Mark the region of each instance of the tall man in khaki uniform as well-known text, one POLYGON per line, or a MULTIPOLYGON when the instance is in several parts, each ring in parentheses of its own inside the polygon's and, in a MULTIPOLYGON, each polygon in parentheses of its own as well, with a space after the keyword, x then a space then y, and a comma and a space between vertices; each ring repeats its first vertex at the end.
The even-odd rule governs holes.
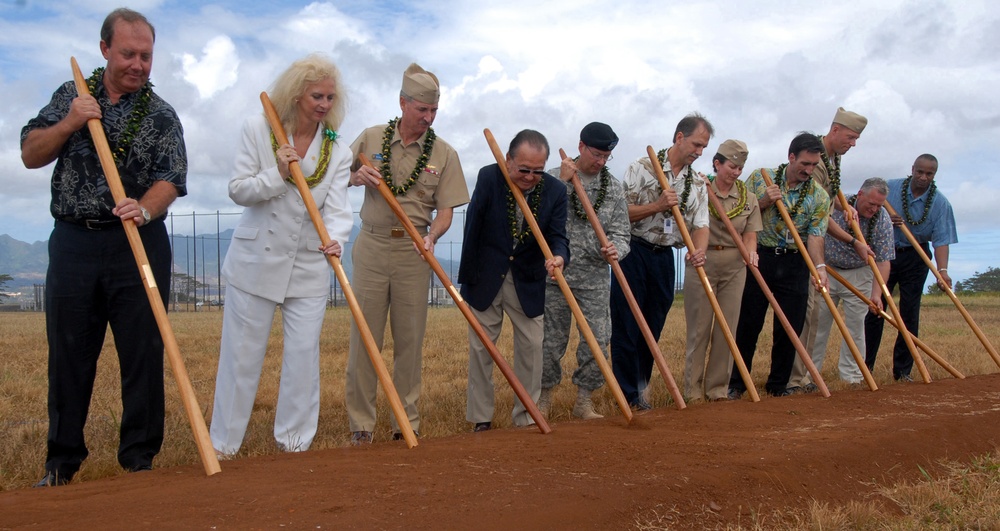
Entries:
MULTIPOLYGON (((841 156, 854 146, 867 124, 867 118, 839 107, 827 135, 820 137, 824 150, 821 154, 822 163, 817 166, 811 176, 814 182, 824 188, 828 195, 833 207, 830 212, 841 207, 837 195, 841 185, 841 156)), ((805 324, 800 335, 800 339, 816 365, 821 367, 822 357, 818 359, 814 352, 819 312, 819 306, 825 304, 822 295, 814 290, 810 290, 805 324)), ((802 361, 796 356, 788 386, 789 392, 814 392, 817 388, 802 361)), ((850 241, 853 236, 835 223, 828 223, 829 235, 839 241, 850 241)), ((871 251, 857 239, 853 244, 858 255, 865 260, 871 251)), ((856 213, 852 207, 850 215, 856 219, 856 213)))
MULTIPOLYGON (((399 100, 402 117, 365 129, 351 147, 356 157, 352 167, 351 184, 367 186, 361 212, 362 228, 353 248, 353 288, 376 343, 381 350, 388 314, 392 313, 391 328, 394 344, 393 380, 414 431, 420 429, 417 402, 420 394, 422 345, 425 330, 430 270, 387 203, 376 189, 381 180, 388 184, 407 216, 423 237, 423 249, 433 253, 435 244, 451 225, 454 208, 468 203, 469 195, 458 155, 450 145, 436 137, 431 127, 437 112, 440 93, 437 76, 412 63, 404 73, 399 100), (361 165, 358 156, 364 153, 379 170, 361 165)), ((366 353, 356 323, 352 322, 346 384, 346 399, 353 445, 370 443, 376 422, 377 375, 366 353)), ((392 418, 394 438, 401 438, 397 422, 392 418)))

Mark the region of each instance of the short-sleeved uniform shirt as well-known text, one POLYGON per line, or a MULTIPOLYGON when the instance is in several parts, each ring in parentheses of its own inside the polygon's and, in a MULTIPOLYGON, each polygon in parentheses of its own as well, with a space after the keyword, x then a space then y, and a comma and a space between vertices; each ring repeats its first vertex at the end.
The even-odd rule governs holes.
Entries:
MULTIPOLYGON (((728 193, 724 195, 720 192, 714 180, 710 187, 710 192, 715 194, 723 204, 724 211, 719 213, 720 217, 738 206, 741 200, 741 194, 745 196, 745 205, 741 211, 730 219, 737 232, 741 234, 748 232, 759 232, 762 228, 759 206, 757 199, 747 188, 745 184, 739 181, 734 182, 728 193)), ((732 247, 737 246, 722 219, 711 215, 710 224, 709 249, 717 246, 732 247)))

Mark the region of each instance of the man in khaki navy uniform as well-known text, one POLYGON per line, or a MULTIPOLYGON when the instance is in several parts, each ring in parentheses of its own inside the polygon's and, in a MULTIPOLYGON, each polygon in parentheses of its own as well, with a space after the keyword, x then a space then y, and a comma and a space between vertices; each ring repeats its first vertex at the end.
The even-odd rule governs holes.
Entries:
MULTIPOLYGON (((400 118, 365 129, 351 147, 355 156, 350 185, 366 187, 361 213, 362 228, 352 250, 353 272, 352 285, 367 323, 378 347, 382 348, 387 316, 391 313, 391 330, 394 343, 393 381, 414 430, 419 430, 418 398, 420 394, 422 346, 425 330, 430 269, 377 188, 382 180, 388 181, 397 200, 410 220, 423 237, 422 247, 433 254, 435 244, 451 225, 454 208, 469 202, 469 195, 458 155, 450 145, 436 137, 431 126, 437 114, 440 91, 437 76, 412 63, 404 72, 399 100, 402 113, 400 118), (364 153, 378 170, 361 165, 359 155, 364 153)), ((352 321, 345 393, 353 445, 370 443, 376 422, 377 376, 363 345, 357 325, 352 321)), ((394 417, 391 421, 395 438, 401 438, 397 422, 394 417)))
MULTIPOLYGON (((824 149, 821 162, 812 173, 812 180, 827 191, 832 205, 831 211, 842 208, 837 196, 841 183, 841 156, 854 146, 867 124, 867 118, 839 107, 827 135, 821 137, 824 149)), ((822 359, 813 354, 815 344, 820 305, 825 304, 822 294, 814 290, 810 290, 805 325, 800 335, 800 339, 816 365, 820 366, 822 359)), ((788 387, 791 392, 814 392, 817 388, 802 361, 796 355, 788 387)), ((866 260, 871 251, 852 235, 835 223, 829 223, 828 228, 828 236, 842 242, 851 242, 859 256, 866 260)), ((850 216, 857 220, 857 216, 852 207, 850 216)))

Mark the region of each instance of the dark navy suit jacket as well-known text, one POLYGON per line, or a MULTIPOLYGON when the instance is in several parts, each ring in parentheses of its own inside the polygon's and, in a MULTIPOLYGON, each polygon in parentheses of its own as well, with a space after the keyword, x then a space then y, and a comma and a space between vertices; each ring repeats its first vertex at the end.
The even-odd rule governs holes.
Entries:
MULTIPOLYGON (((476 310, 483 311, 492 303, 500 289, 507 274, 512 274, 518 299, 527 317, 536 317, 543 313, 546 275, 545 258, 533 234, 529 234, 515 249, 509 221, 507 197, 508 187, 498 165, 492 164, 481 169, 467 211, 462 252, 458 278, 463 298, 476 310)), ((566 186, 558 179, 546 173, 540 183, 542 196, 536 220, 553 255, 563 256, 565 265, 569 264, 569 244, 566 232, 567 201, 566 186)), ((527 195, 526 199, 531 205, 533 195, 527 195)), ((537 184, 532 194, 539 193, 537 184)), ((522 222, 522 230, 527 227, 527 222, 522 222)))

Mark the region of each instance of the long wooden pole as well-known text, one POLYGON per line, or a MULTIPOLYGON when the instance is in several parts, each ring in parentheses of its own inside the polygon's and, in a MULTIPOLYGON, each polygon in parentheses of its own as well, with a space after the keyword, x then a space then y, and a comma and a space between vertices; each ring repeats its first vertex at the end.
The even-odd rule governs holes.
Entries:
MULTIPOLYGON (((710 182, 705 179, 709 200, 720 215, 722 221, 736 245, 749 269, 772 308, 775 317, 779 321, 795 348, 801 360, 807 369, 823 397, 830 397, 830 392, 824 380, 812 360, 810 354, 806 349, 769 288, 758 268, 751 260, 750 251, 742 240, 742 236, 736 229, 729 217, 725 215, 726 210, 722 202, 712 191, 710 182)), ((732 352, 734 359, 748 389, 754 386, 741 356, 737 352, 732 352)))
MULTIPOLYGON (((800 237, 783 201, 780 197, 775 204, 788 230, 793 236, 802 257, 810 271, 812 276, 820 286, 820 291, 841 333, 862 373, 864 378, 870 389, 875 392, 878 388, 868 368, 844 322, 826 287, 821 285, 818 271, 813 262, 807 246, 800 237)), ((767 169, 762 168, 761 172, 763 179, 769 187, 773 184, 767 169)), ((807 193, 803 189, 800 193, 807 193)))
MULTIPOLYGON (((221 471, 204 419, 178 347, 174 333, 158 290, 156 282, 137 227, 131 219, 123 220, 123 227, 135 259, 160 332, 167 358, 179 389, 180 397, 188 417, 199 453, 206 475, 210 476, 221 471)), ((91 117, 87 122, 103 171, 116 203, 127 198, 104 131, 100 119, 91 117)), ((76 88, 79 95, 89 95, 89 88, 74 56, 70 58, 76 88)))
MULTIPOLYGON (((902 320, 900 313, 873 256, 867 255, 867 264, 873 272, 874 280, 879 285, 890 311, 898 325, 905 329, 905 325, 902 320)), ((931 379, 929 372, 920 355, 909 333, 902 333, 906 345, 925 383, 930 383, 931 379)), ((850 211, 850 206, 842 190, 838 190, 837 197, 845 213, 845 218, 849 219, 850 227, 854 232, 858 240, 868 248, 868 243, 856 217, 846 216, 846 212, 850 211)), ((876 220, 878 215, 876 210, 876 220)))
MULTIPOLYGON (((995 363, 1000 367, 1000 355, 985 335, 961 302, 957 297, 951 287, 947 285, 936 266, 929 257, 904 222, 897 225, 911 244, 912 247, 917 251, 933 273, 942 289, 949 297, 974 333, 983 345, 995 363)), ((898 217, 897 213, 887 200, 884 205, 890 215, 898 217)))
MULTIPOLYGON (((353 291, 339 257, 331 255, 325 256, 332 267, 340 284, 361 337, 377 375, 389 402, 391 410, 396 418, 402 435, 409 449, 417 446, 418 442, 402 403, 376 343, 353 291)), ((304 177, 299 163, 294 161, 289 164, 289 171, 324 247, 331 243, 331 239, 304 177)), ((261 92, 260 97, 268 122, 279 145, 289 144, 288 139, 276 110, 266 92, 261 92)))
MULTIPOLYGON (((917 346, 923 350, 935 361, 956 378, 964 380, 965 376, 951 365, 921 340, 910 332, 890 315, 883 310, 880 310, 879 315, 887 322, 901 332, 909 335, 917 346)), ((828 268, 828 274, 833 277, 861 300, 871 307, 874 307, 873 302, 859 290, 845 279, 834 269, 828 268)))
MULTIPOLYGON (((376 187, 413 241, 417 249, 437 276, 450 295, 476 335, 487 350, 489 354, 538 428, 544 434, 550 433, 551 429, 532 398, 518 379, 511 368, 471 311, 468 305, 432 253, 423 248, 423 239, 393 194, 381 180, 376 187)), ((358 156, 362 164, 377 170, 365 154, 359 152, 358 156)))
MULTIPOLYGON (((608 362, 605 358, 603 346, 598 343, 562 272, 561 268, 554 268, 553 274, 559 286, 576 321, 582 336, 590 349, 597 364, 624 417, 630 423, 633 417, 631 409, 616 379, 608 362)), ((484 134, 501 172, 535 238, 546 260, 553 259, 553 254, 545 241, 544 236, 522 193, 512 181, 508 174, 504 156, 490 130, 486 128, 484 134)))
MULTIPOLYGON (((702 266, 695 266, 698 275, 716 318, 716 324, 721 327, 733 357, 742 361, 742 357, 726 319, 709 280, 702 266)), ((680 231, 689 253, 694 253, 696 249, 679 206, 675 205, 671 209, 672 216, 680 231)), ((663 191, 672 189, 658 160, 656 153, 652 146, 647 145, 647 152, 656 177, 663 191)), ((759 401, 759 396, 751 380, 746 389, 753 402, 759 401)), ((745 364, 742 371, 746 371, 745 364)))
MULTIPOLYGON (((618 260, 607 259, 614 275, 622 289, 629 307, 638 325, 658 369, 665 382, 678 410, 683 410, 686 406, 682 394, 676 383, 660 349, 657 341, 650 329, 629 285, 618 260)), ((610 243, 590 200, 578 176, 573 174, 571 181, 575 191, 600 244, 604 248, 608 247, 610 243)), ((562 159, 568 158, 565 151, 561 147, 559 151, 562 159)))

